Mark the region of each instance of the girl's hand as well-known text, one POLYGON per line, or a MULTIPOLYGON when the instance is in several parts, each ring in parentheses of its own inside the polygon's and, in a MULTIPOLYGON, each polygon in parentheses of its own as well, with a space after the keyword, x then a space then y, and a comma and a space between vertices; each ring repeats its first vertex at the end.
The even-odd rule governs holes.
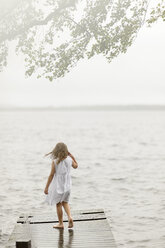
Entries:
POLYGON ((74 157, 73 156, 69 151, 68 154, 70 157, 74 157))
POLYGON ((47 194, 48 194, 48 188, 45 188, 44 193, 47 194))

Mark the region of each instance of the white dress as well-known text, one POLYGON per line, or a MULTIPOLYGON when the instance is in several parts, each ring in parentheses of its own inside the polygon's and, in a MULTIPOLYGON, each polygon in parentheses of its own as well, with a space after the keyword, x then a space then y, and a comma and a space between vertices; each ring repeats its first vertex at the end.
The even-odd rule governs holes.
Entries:
POLYGON ((48 189, 48 193, 46 196, 45 203, 46 201, 49 205, 53 205, 63 201, 68 202, 70 197, 71 187, 72 184, 71 179, 70 171, 72 164, 72 160, 70 156, 67 156, 67 158, 63 160, 58 164, 55 162, 58 160, 54 160, 55 168, 55 173, 51 182, 48 189))

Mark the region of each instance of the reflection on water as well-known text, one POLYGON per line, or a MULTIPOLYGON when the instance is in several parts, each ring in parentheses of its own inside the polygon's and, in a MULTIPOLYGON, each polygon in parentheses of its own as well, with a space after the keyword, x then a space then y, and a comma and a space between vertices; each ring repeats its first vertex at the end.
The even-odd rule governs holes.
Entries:
POLYGON ((58 244, 58 248, 63 248, 64 246, 64 230, 62 229, 58 229, 59 233, 58 244))
POLYGON ((72 246, 73 237, 74 231, 73 229, 68 229, 68 233, 69 235, 67 244, 65 244, 64 239, 64 229, 58 229, 59 233, 58 244, 58 248, 65 248, 63 247, 71 248, 72 246))
POLYGON ((72 246, 72 243, 74 235, 74 230, 72 229, 68 229, 69 235, 69 239, 68 243, 69 247, 72 247, 71 244, 72 246))

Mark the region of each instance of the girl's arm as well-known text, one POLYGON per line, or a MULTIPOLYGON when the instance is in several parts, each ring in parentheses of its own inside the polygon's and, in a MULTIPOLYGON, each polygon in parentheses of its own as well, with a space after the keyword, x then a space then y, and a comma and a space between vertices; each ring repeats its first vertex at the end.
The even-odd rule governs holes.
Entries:
POLYGON ((48 194, 48 189, 51 182, 53 178, 55 171, 55 165, 53 160, 51 166, 51 171, 49 176, 47 182, 44 192, 46 194, 48 194))
POLYGON ((68 155, 72 158, 72 167, 76 169, 78 166, 78 164, 73 155, 69 152, 68 151, 68 155))

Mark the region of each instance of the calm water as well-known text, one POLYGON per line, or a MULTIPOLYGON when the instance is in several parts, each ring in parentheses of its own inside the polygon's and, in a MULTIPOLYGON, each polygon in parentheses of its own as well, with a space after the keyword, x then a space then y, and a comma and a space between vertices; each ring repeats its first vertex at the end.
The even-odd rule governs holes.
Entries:
POLYGON ((76 170, 72 169, 72 195, 70 200, 71 208, 76 209, 103 208, 106 210, 112 230, 119 248, 161 248, 165 247, 165 133, 165 112, 161 111, 40 111, 9 111, 7 112, 0 112, 0 137, 1 141, 0 152, 0 236, 1 238, 0 247, 4 247, 5 243, 9 236, 20 213, 55 210, 55 206, 49 206, 42 204, 45 197, 43 192, 50 169, 51 164, 49 159, 42 156, 51 150, 57 142, 62 141, 66 143, 70 151, 76 158, 80 167, 76 170))

